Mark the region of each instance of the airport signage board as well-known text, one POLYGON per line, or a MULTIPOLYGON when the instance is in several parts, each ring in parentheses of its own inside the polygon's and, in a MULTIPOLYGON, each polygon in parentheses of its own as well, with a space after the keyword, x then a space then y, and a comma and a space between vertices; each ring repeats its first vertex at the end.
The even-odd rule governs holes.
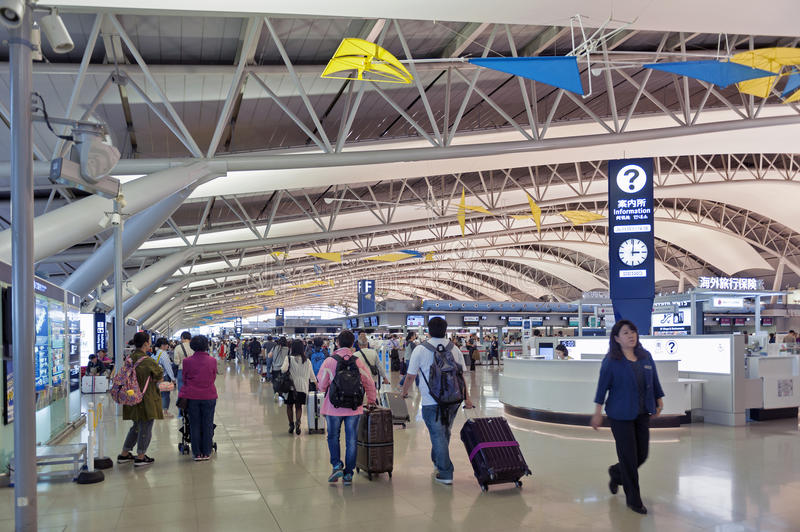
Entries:
POLYGON ((610 291, 616 320, 627 319, 636 324, 641 334, 648 334, 650 330, 653 300, 655 294, 653 166, 652 158, 612 160, 608 163, 608 188, 610 291))
POLYGON ((376 284, 374 280, 359 280, 357 284, 358 286, 358 314, 367 314, 375 312, 375 286, 376 284))
POLYGON ((275 309, 275 326, 278 327, 284 327, 285 323, 284 310, 283 306, 275 309))
POLYGON ((719 290, 754 291, 763 289, 763 281, 755 278, 721 277, 712 277, 702 276, 698 278, 698 289, 719 290))
POLYGON ((716 296, 712 298, 712 303, 713 307, 718 308, 740 308, 744 307, 745 301, 745 297, 734 297, 716 296))

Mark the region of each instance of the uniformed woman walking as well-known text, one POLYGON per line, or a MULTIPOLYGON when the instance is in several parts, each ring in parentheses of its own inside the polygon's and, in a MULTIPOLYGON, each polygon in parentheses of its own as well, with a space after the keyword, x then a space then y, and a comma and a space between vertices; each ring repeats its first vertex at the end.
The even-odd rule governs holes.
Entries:
POLYGON ((628 320, 620 320, 611 330, 609 351, 602 362, 595 400, 596 405, 595 412, 591 419, 591 426, 596 430, 602 423, 602 407, 604 403, 607 417, 616 443, 616 449, 619 462, 609 467, 609 488, 612 494, 616 494, 620 484, 624 488, 627 506, 637 513, 646 514, 647 510, 641 499, 639 484, 638 469, 647 459, 648 454, 650 418, 660 415, 663 405, 663 392, 659 381, 655 364, 650 353, 642 347, 636 326, 628 320))

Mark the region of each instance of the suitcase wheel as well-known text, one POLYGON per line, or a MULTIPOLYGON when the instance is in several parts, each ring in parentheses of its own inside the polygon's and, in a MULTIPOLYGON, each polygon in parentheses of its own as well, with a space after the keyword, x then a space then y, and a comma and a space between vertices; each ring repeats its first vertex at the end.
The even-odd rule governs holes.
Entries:
POLYGON ((522 486, 522 481, 520 480, 516 481, 515 480, 515 485, 517 488, 521 488, 522 486))
POLYGON ((406 429, 406 423, 403 423, 401 424, 403 429, 406 429))
POLYGON ((184 447, 182 443, 179 443, 178 445, 178 449, 181 454, 183 454, 184 447))
POLYGON ((372 481, 372 473, 368 473, 367 476, 368 476, 368 480, 371 481, 372 481))
POLYGON ((389 478, 391 479, 392 477, 392 473, 390 470, 388 473, 389 478))
POLYGON ((488 488, 489 489, 487 484, 481 484, 480 487, 482 492, 488 492, 488 488))
POLYGON ((213 444, 213 449, 216 453, 217 449, 217 445, 215 441, 213 444))

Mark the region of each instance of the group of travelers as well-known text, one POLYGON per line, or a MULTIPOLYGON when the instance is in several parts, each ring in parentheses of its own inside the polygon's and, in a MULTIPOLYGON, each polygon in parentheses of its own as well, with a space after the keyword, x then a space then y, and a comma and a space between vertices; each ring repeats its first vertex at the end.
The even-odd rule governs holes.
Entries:
POLYGON ((178 388, 178 410, 188 418, 192 455, 196 461, 208 460, 211 454, 216 401, 218 396, 215 385, 216 376, 220 373, 217 361, 209 354, 209 339, 201 335, 192 337, 188 331, 183 331, 180 343, 172 345, 164 338, 158 338, 153 346, 150 335, 145 332, 136 332, 131 343, 133 351, 126 358, 124 366, 116 376, 111 391, 112 397, 123 405, 123 419, 133 421, 123 444, 122 451, 116 459, 119 464, 134 462, 134 467, 149 466, 155 461, 146 454, 151 440, 154 421, 173 416, 169 413, 171 391, 178 388), (121 396, 137 396, 137 391, 140 397, 136 400, 121 396), (127 376, 136 382, 125 382, 127 376), (138 454, 131 453, 135 448, 138 454))

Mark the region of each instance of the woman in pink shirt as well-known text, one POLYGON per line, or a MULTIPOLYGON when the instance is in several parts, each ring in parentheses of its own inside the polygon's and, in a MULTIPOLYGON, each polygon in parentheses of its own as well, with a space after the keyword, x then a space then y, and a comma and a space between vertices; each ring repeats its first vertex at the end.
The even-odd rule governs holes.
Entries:
POLYGON ((377 391, 369 369, 360 358, 353 356, 354 334, 348 330, 343 330, 338 337, 339 349, 324 361, 317 376, 318 389, 326 394, 320 413, 326 416, 327 426, 327 438, 330 456, 330 460, 333 470, 328 480, 331 484, 342 478, 345 485, 352 484, 353 472, 356 465, 357 445, 357 430, 360 417, 363 412, 363 400, 353 401, 354 407, 334 406, 329 390, 337 372, 337 366, 348 362, 353 357, 360 376, 361 383, 369 404, 376 404, 377 398, 377 391), (345 463, 343 464, 340 457, 340 433, 342 423, 345 427, 345 463))
POLYGON ((191 338, 190 347, 195 353, 183 360, 183 385, 179 391, 179 398, 184 398, 188 400, 187 414, 189 421, 192 453, 195 461, 210 460, 213 442, 214 412, 218 395, 215 386, 215 381, 217 373, 217 361, 208 354, 209 343, 207 337, 199 335, 191 338))

